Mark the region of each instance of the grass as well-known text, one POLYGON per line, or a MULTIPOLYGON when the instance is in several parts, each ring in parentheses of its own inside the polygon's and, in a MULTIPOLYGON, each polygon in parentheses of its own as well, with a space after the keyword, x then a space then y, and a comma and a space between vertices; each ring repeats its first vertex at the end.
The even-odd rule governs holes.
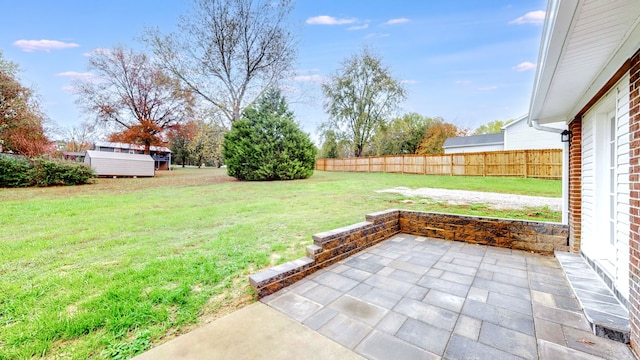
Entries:
POLYGON ((0 189, 0 359, 42 358, 127 358, 255 300, 246 276, 262 269, 303 256, 312 234, 362 221, 367 213, 392 208, 400 208, 501 217, 558 221, 561 215, 546 208, 498 211, 481 204, 457 206, 420 199, 412 199, 375 190, 399 186, 448 188, 560 197, 560 181, 505 178, 419 176, 415 175, 337 173, 318 172, 308 180, 281 182, 236 182, 219 169, 179 169, 171 172, 160 172, 156 178, 122 179, 98 179, 95 184, 73 187, 0 189))

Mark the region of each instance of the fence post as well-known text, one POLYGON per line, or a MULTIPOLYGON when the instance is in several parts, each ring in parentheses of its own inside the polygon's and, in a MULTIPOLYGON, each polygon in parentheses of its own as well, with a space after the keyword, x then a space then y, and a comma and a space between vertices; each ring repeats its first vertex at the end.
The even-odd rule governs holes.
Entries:
POLYGON ((528 173, 529 169, 528 164, 528 151, 526 150, 524 150, 524 178, 528 178, 528 173))
POLYGON ((483 160, 482 167, 483 173, 483 177, 487 176, 486 175, 486 153, 483 153, 482 160, 483 160))
POLYGON ((401 174, 404 174, 404 155, 401 155, 401 174))
POLYGON ((454 166, 453 158, 454 156, 452 153, 450 156, 450 176, 453 176, 454 174, 453 168, 454 166))
POLYGON ((426 175, 427 173, 427 157, 425 153, 423 156, 423 174, 426 175))

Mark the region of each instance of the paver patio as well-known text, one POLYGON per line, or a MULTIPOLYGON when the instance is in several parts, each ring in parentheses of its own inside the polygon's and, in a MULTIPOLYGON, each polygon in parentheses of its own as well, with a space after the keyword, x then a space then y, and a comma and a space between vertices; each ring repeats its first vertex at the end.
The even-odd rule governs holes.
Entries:
POLYGON ((262 299, 264 303, 323 335, 367 358, 374 359, 592 359, 635 359, 628 345, 593 335, 578 302, 575 297, 556 258, 520 251, 400 234, 316 273, 287 288, 262 299))

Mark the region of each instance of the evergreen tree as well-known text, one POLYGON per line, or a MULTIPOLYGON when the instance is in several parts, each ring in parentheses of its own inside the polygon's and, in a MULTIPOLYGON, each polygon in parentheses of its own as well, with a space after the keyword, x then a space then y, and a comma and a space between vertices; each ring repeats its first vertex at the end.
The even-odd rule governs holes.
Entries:
POLYGON ((241 119, 234 122, 230 132, 225 135, 223 146, 223 154, 229 175, 241 180, 261 181, 266 180, 287 180, 309 178, 313 173, 317 149, 310 139, 308 135, 301 131, 293 119, 293 113, 289 110, 284 98, 278 89, 269 89, 255 106, 245 110, 241 119))

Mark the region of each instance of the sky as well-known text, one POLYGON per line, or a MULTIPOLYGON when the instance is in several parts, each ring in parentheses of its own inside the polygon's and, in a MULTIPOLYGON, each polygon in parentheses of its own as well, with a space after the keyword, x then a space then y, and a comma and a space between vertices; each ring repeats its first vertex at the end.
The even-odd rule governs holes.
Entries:
MULTIPOLYGON (((546 5, 544 0, 441 1, 429 0, 324 0, 298 0, 290 19, 298 43, 298 57, 288 84, 290 105, 303 130, 317 139, 318 127, 329 118, 324 111, 321 84, 338 70, 343 60, 367 46, 380 56, 395 78, 403 83, 409 94, 398 110, 398 115, 413 112, 430 117, 441 117, 446 121, 471 130, 490 121, 514 119, 527 113, 532 89, 546 5)), ((51 123, 62 129, 74 128, 90 117, 78 109, 71 88, 72 81, 78 77, 88 76, 88 55, 94 50, 122 45, 143 51, 145 47, 140 38, 147 28, 157 28, 163 33, 175 32, 180 15, 186 13, 191 6, 190 0, 121 0, 99 1, 75 0, 0 0, 4 15, 0 27, 0 47, 5 59, 16 63, 21 67, 20 79, 23 84, 34 88, 51 123)))

